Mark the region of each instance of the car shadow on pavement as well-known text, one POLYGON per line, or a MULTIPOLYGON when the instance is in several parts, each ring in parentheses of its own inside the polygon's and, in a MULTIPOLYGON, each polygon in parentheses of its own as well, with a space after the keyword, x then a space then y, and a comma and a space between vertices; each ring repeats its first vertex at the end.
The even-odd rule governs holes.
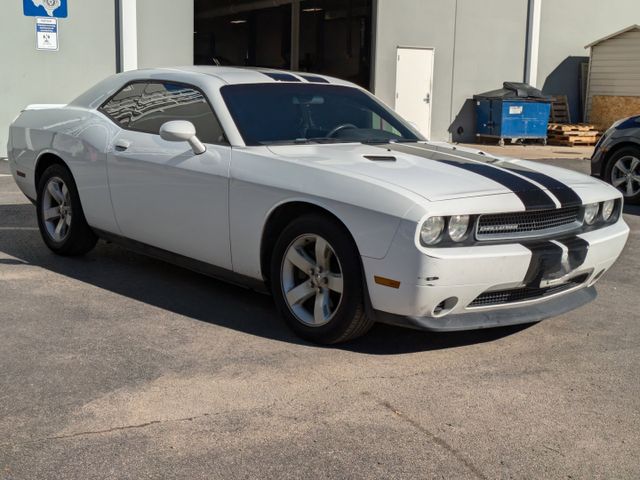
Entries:
POLYGON ((635 215, 640 216, 640 205, 635 205, 625 204, 623 209, 623 213, 627 215, 635 215))
MULTIPOLYGON (((36 227, 34 207, 28 204, 0 205, 0 252, 13 258, 0 259, 0 269, 19 268, 24 265, 36 266, 129 298, 196 320, 279 341, 307 345, 311 345, 293 334, 279 317, 269 296, 228 284, 124 249, 118 246, 101 241, 90 254, 79 258, 59 257, 50 252, 42 241, 36 227)), ((527 326, 452 333, 431 333, 378 324, 365 337, 333 347, 361 353, 387 355, 451 348, 493 341, 520 331, 527 326)))

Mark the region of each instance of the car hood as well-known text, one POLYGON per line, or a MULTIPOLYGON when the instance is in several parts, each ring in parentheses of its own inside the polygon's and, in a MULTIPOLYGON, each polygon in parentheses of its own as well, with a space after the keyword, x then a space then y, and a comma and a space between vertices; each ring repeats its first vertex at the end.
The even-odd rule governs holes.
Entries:
POLYGON ((421 143, 376 145, 348 144, 300 145, 270 146, 270 150, 278 156, 311 163, 319 167, 354 175, 367 177, 403 188, 432 201, 511 193, 521 194, 530 191, 553 191, 558 188, 567 188, 601 186, 600 182, 586 175, 569 170, 536 162, 498 157, 473 149, 459 147, 448 144, 421 143), (538 182, 524 181, 517 169, 523 169, 552 179, 546 186, 538 182), (474 166, 481 165, 482 174, 460 166, 469 165, 474 166), (503 181, 505 176, 516 176, 515 181, 503 181))

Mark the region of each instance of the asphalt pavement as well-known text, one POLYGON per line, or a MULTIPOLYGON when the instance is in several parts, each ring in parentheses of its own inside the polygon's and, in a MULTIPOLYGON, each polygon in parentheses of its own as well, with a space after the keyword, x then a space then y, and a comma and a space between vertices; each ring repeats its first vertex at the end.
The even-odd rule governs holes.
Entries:
MULTIPOLYGON (((640 209, 627 207, 625 217, 633 232, 621 260, 599 283, 599 299, 580 310, 530 326, 447 334, 434 334, 378 325, 363 339, 333 348, 314 346, 292 336, 276 313, 270 298, 102 243, 85 258, 58 258, 46 249, 37 232, 34 207, 17 191, 5 162, 0 160, 0 480, 20 479, 381 478, 640 478, 640 254, 640 209)), ((589 163, 576 158, 551 161, 586 172, 589 163)))

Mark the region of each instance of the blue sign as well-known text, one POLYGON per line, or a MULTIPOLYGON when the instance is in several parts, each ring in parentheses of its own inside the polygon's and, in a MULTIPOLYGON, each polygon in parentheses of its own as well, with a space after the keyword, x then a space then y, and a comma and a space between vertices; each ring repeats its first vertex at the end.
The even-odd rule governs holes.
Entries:
POLYGON ((23 0, 23 11, 25 16, 61 18, 67 18, 68 14, 67 0, 23 0))

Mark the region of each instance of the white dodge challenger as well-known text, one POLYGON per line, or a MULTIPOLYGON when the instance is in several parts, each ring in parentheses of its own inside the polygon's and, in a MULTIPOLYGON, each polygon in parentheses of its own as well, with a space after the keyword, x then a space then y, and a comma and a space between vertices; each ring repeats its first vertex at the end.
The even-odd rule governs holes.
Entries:
POLYGON ((465 330, 534 322, 573 310, 595 298, 594 285, 619 257, 630 231, 622 218, 622 197, 616 189, 588 176, 543 164, 495 157, 482 152, 427 142, 405 121, 369 93, 351 83, 323 76, 270 70, 217 67, 190 67, 133 71, 108 78, 67 105, 31 105, 11 124, 8 148, 11 171, 19 188, 36 204, 38 223, 45 244, 59 255, 80 255, 92 250, 99 237, 215 277, 271 293, 280 312, 295 333, 319 343, 340 343, 364 334, 376 321, 435 331, 465 330))

